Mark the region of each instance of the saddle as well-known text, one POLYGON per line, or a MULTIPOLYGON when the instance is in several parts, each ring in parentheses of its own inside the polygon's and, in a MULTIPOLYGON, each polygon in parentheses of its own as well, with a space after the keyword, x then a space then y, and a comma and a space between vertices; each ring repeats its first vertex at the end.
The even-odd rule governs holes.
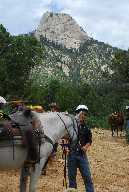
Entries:
POLYGON ((20 145, 24 147, 27 147, 28 151, 28 155, 25 163, 34 164, 40 161, 40 146, 41 144, 44 140, 44 135, 39 130, 35 129, 31 131, 32 130, 30 130, 24 134, 22 132, 20 129, 19 125, 16 123, 12 122, 12 120, 3 120, 5 121, 0 121, 0 147, 1 147, 6 144, 7 145, 12 145, 14 151, 15 148, 13 147, 16 145, 20 145))
POLYGON ((6 140, 16 137, 14 136, 21 136, 22 138, 22 134, 18 125, 10 120, 4 120, 0 121, 0 141, 3 140, 1 141, 6 140))
MULTIPOLYGON (((24 136, 24 135, 20 128, 20 125, 19 124, 14 122, 11 120, 2 120, 4 121, 0 121, 0 141, 2 140, 6 140, 17 137, 20 136, 23 141, 24 146, 26 142, 24 136)), ((36 129, 32 129, 32 136, 35 137, 35 140, 37 143, 40 139, 40 143, 42 138, 43 138, 43 134, 40 130, 36 129)))

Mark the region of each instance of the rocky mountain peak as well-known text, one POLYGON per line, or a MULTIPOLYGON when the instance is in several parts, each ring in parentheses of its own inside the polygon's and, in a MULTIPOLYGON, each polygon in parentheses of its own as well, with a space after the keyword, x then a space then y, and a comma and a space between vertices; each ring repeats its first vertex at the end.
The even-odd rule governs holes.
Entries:
POLYGON ((68 48, 78 48, 80 45, 82 43, 89 39, 88 35, 87 34, 77 23, 70 15, 63 13, 58 13, 46 12, 42 17, 39 25, 35 32, 35 35, 37 39, 40 39, 40 36, 42 36, 46 38, 51 41, 53 41, 59 44, 61 44, 68 48))

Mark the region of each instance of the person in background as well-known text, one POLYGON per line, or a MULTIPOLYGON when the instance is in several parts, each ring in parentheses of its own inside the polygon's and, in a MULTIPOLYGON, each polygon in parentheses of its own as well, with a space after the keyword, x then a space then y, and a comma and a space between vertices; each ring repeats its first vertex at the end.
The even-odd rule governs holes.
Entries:
POLYGON ((35 112, 41 113, 45 112, 45 111, 41 105, 35 105, 37 106, 32 106, 32 111, 37 111, 35 112))
POLYGON ((11 113, 12 114, 17 112, 18 111, 22 111, 24 107, 25 104, 24 103, 22 100, 14 100, 10 102, 8 103, 10 103, 12 108, 11 113))
POLYGON ((6 104, 6 100, 1 96, 0 97, 0 110, 2 113, 4 105, 6 104))
POLYGON ((125 128, 128 129, 129 129, 129 106, 126 106, 125 111, 125 128))
POLYGON ((50 111, 53 112, 60 112, 60 108, 58 104, 56 102, 52 102, 49 106, 50 107, 50 111))
POLYGON ((126 138, 129 143, 129 106, 126 106, 125 108, 124 121, 124 128, 126 132, 126 138))
POLYGON ((92 141, 92 135, 91 131, 88 127, 86 123, 87 118, 88 114, 88 107, 85 105, 79 105, 76 109, 76 116, 75 116, 78 126, 78 136, 76 141, 72 141, 69 143, 67 160, 68 174, 69 184, 69 188, 73 188, 77 189, 77 184, 76 180, 77 172, 77 168, 79 168, 81 174, 85 185, 85 191, 88 192, 94 192, 94 187, 92 179, 91 174, 90 168, 87 156, 87 151, 91 145, 92 141))
POLYGON ((0 97, 0 121, 9 120, 11 119, 9 117, 7 111, 5 108, 5 107, 7 103, 5 99, 1 96, 0 97))

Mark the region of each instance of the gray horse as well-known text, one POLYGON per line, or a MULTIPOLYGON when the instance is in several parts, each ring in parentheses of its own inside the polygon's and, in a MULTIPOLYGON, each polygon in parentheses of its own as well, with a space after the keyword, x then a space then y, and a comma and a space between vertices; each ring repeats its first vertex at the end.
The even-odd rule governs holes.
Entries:
MULTIPOLYGON (((70 137, 74 140, 78 139, 77 138, 77 125, 76 120, 69 115, 64 113, 50 112, 48 113, 37 113, 37 117, 38 117, 42 125, 42 126, 45 136, 44 142, 41 144, 40 151, 40 162, 39 162, 35 164, 35 168, 31 170, 29 174, 30 178, 29 188, 29 192, 36 192, 36 187, 38 180, 40 176, 45 163, 47 161, 48 157, 52 151, 53 147, 53 144, 59 141, 59 139, 63 137, 64 135, 68 135, 70 137)), ((26 192, 26 184, 28 176, 28 172, 26 172, 26 170, 24 166, 24 163, 27 157, 27 148, 22 146, 21 141, 19 138, 15 138, 17 139, 11 141, 14 143, 4 143, 4 141, 0 142, 0 170, 7 170, 12 169, 21 168, 20 187, 20 192, 26 192)))

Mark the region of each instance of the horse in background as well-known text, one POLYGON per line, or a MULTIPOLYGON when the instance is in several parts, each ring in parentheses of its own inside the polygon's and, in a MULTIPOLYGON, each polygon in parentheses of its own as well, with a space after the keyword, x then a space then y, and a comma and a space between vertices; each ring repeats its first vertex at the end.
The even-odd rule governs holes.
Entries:
POLYGON ((117 137, 118 135, 119 129, 121 133, 120 135, 122 135, 122 134, 124 123, 124 116, 123 112, 115 112, 111 114, 110 114, 108 118, 108 124, 109 124, 111 128, 112 135, 113 137, 116 131, 117 137))
POLYGON ((75 118, 68 114, 56 112, 50 112, 48 113, 36 113, 42 125, 42 127, 44 134, 44 140, 41 144, 40 149, 40 161, 38 162, 34 165, 34 169, 29 169, 27 172, 26 169, 25 164, 24 164, 27 158, 27 147, 26 147, 21 144, 21 139, 20 141, 18 136, 18 138, 14 136, 13 140, 4 140, 0 141, 0 156, 3 158, 0 158, 0 170, 5 170, 21 168, 20 185, 20 192, 26 192, 27 188, 27 183, 28 177, 30 177, 29 190, 29 192, 36 192, 36 187, 37 183, 42 171, 43 166, 44 167, 45 163, 47 160, 53 149, 54 144, 60 140, 63 136, 68 135, 73 141, 77 139, 77 123, 75 119, 75 118))

